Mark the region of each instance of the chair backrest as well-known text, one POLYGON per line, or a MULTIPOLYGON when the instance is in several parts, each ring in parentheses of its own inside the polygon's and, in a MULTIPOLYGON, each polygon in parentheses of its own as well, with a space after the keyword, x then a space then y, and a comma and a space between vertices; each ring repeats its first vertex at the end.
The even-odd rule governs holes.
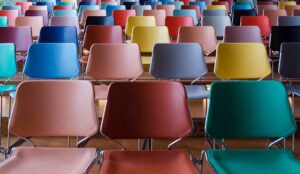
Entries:
POLYGON ((123 2, 120 4, 125 5, 126 9, 127 10, 131 10, 132 6, 137 5, 141 4, 140 3, 135 1, 125 1, 127 2, 123 2))
POLYGON ((75 9, 79 8, 78 7, 78 5, 77 0, 61 0, 61 2, 69 4, 73 4, 75 9))
POLYGON ((44 1, 40 2, 36 2, 36 6, 46 6, 47 8, 47 10, 48 14, 52 14, 54 6, 54 3, 52 2, 47 1, 49 2, 47 2, 44 1))
POLYGON ((33 6, 29 6, 28 10, 44 10, 48 11, 48 10, 47 6, 41 6, 31 5, 33 6))
POLYGON ((61 5, 58 5, 54 6, 53 10, 72 10, 73 8, 73 6, 69 5, 64 5, 66 6, 61 5))
POLYGON ((2 5, 2 10, 17 10, 18 12, 18 16, 21 16, 22 14, 21 6, 11 5, 4 5, 3 7, 2 5))
POLYGON ((226 16, 227 14, 226 10, 204 10, 203 12, 203 16, 226 16))
POLYGON ((27 52, 27 51, 29 47, 32 43, 32 37, 31 28, 28 26, 24 26, 20 27, 0 27, 0 35, 1 35, 0 39, 0 43, 14 43, 16 51, 21 52, 27 52))
POLYGON ((43 25, 46 26, 48 25, 48 21, 49 19, 47 11, 41 10, 28 10, 25 12, 25 16, 42 16, 43 20, 43 25))
POLYGON ((258 26, 229 26, 225 28, 224 44, 225 43, 253 43, 251 42, 258 43, 262 43, 262 36, 260 30, 258 26))
POLYGON ((131 43, 137 43, 139 46, 141 52, 144 53, 151 53, 153 50, 155 44, 160 43, 170 43, 170 39, 169 35, 168 28, 164 26, 149 27, 137 26, 138 27, 134 27, 131 39, 131 43))
POLYGON ((77 16, 75 17, 66 17, 54 16, 50 19, 49 24, 49 26, 75 26, 77 29, 77 34, 79 34, 80 30, 78 21, 78 17, 77 16))
POLYGON ((72 6, 72 9, 76 9, 78 8, 74 6, 76 5, 78 5, 73 2, 57 2, 57 5, 62 6, 72 6))
POLYGON ((7 27, 8 25, 8 18, 5 16, 0 16, 0 27, 7 27))
POLYGON ((161 79, 195 79, 199 78, 203 76, 208 72, 204 57, 202 47, 197 43, 179 43, 175 44, 169 43, 171 44, 156 44, 154 47, 152 57, 152 62, 150 66, 150 74, 155 77, 161 79))
POLYGON ((87 75, 94 78, 99 80, 102 79, 115 79, 119 80, 124 79, 134 79, 138 77, 143 74, 143 67, 140 54, 139 48, 137 44, 126 44, 121 43, 117 44, 94 44, 91 48, 87 65, 86 71, 87 75))
POLYGON ((297 5, 296 1, 279 1, 278 4, 278 9, 285 9, 285 6, 290 6, 297 5))
POLYGON ((153 16, 155 17, 156 25, 159 26, 163 26, 165 25, 166 11, 164 10, 144 10, 143 12, 143 16, 153 16))
POLYGON ((173 2, 167 2, 167 5, 175 5, 175 9, 181 9, 181 6, 185 4, 181 1, 175 1, 173 2))
POLYGON ((188 3, 190 4, 188 5, 195 5, 199 6, 201 11, 203 11, 207 9, 206 7, 206 3, 203 1, 192 1, 188 3))
POLYGON ((208 5, 207 8, 207 10, 227 10, 225 5, 208 5))
POLYGON ((123 43, 123 41, 122 28, 119 26, 103 26, 90 25, 87 29, 84 37, 83 44, 83 49, 89 51, 92 45, 96 43, 123 43))
POLYGON ((12 111, 11 117, 9 123, 9 130, 12 134, 23 137, 36 137, 45 136, 50 137, 73 136, 90 137, 98 132, 98 122, 95 110, 93 87, 91 83, 86 81, 68 80, 40 80, 36 81, 24 81, 17 87, 16 97, 12 111), (30 98, 30 102, 28 102, 28 98, 30 98), (82 91, 79 94, 78 91, 82 91))
POLYGON ((32 2, 16 2, 16 5, 21 6, 22 15, 23 13, 24 15, 27 9, 28 11, 29 6, 33 5, 32 4, 32 2))
POLYGON ((30 26, 32 30, 32 36, 34 37, 38 37, 41 29, 43 26, 43 20, 42 16, 26 16, 24 17, 17 17, 15 22, 15 26, 30 26))
POLYGON ((187 102, 184 86, 177 82, 142 82, 124 83, 118 82, 120 83, 114 83, 110 86, 108 96, 106 107, 104 112, 103 119, 101 126, 101 133, 106 136, 113 139, 128 139, 151 138, 172 139, 183 138, 192 133, 192 123, 187 102))
POLYGON ((231 9, 231 13, 234 13, 235 10, 249 10, 253 9, 252 5, 246 4, 234 4, 231 9))
POLYGON ((136 16, 136 11, 134 10, 114 10, 113 12, 114 22, 115 20, 115 25, 118 25, 124 28, 125 27, 127 22, 127 18, 130 16, 136 16))
POLYGON ((285 6, 284 10, 285 9, 287 13, 287 16, 293 16, 294 10, 300 10, 300 5, 287 5, 289 6, 285 6))
POLYGON ((77 11, 75 10, 54 10, 53 15, 54 16, 60 16, 71 17, 75 17, 76 16, 77 18, 77 11))
POLYGON ((193 9, 184 9, 176 10, 176 8, 173 12, 173 16, 191 16, 193 19, 194 25, 197 25, 198 23, 197 15, 195 10, 193 9))
POLYGON ((77 48, 75 44, 71 43, 38 43, 36 44, 32 44, 29 49, 24 68, 23 73, 27 76, 34 79, 71 79, 77 77, 79 73, 79 66, 77 52, 77 48))
POLYGON ((85 33, 88 26, 91 25, 98 25, 109 26, 113 26, 114 24, 114 20, 113 16, 88 16, 86 22, 84 29, 84 33, 85 33))
POLYGON ((274 5, 274 2, 272 1, 266 0, 268 1, 259 1, 257 2, 257 6, 262 5, 274 5))
POLYGON ((150 5, 152 9, 155 9, 156 5, 162 5, 162 2, 158 1, 147 1, 143 4, 146 5, 150 5))
POLYGON ((81 5, 79 8, 78 14, 78 18, 81 19, 82 15, 84 10, 99 10, 100 9, 98 5, 81 5))
POLYGON ((300 10, 297 10, 297 9, 293 11, 293 16, 300 16, 300 10))
POLYGON ((188 9, 195 10, 196 11, 197 19, 198 21, 200 19, 202 15, 200 7, 197 5, 184 5, 180 8, 184 9, 188 9))
POLYGON ((170 36, 173 37, 177 37, 179 33, 179 29, 184 26, 194 26, 194 24, 193 20, 191 16, 167 16, 166 19, 165 24, 168 28, 170 36))
POLYGON ((83 27, 85 24, 88 16, 106 16, 106 11, 104 10, 84 10, 83 13, 81 20, 80 19, 80 23, 83 27))
POLYGON ((257 13, 259 16, 263 15, 263 11, 266 10, 277 10, 278 9, 277 5, 257 5, 257 13))
POLYGON ((279 10, 265 10, 263 11, 263 15, 268 17, 269 19, 270 25, 273 26, 277 26, 278 24, 278 17, 281 16, 287 16, 287 14, 285 10, 281 9, 279 10))
POLYGON ((205 132, 214 139, 231 138, 264 138, 287 137, 296 131, 296 124, 289 103, 286 90, 282 83, 275 81, 231 81, 229 82, 216 82, 212 84, 210 92, 210 102, 206 119, 205 128, 205 132))
POLYGON ((156 8, 156 10, 160 10, 161 9, 166 11, 166 16, 173 16, 173 12, 175 9, 175 5, 157 5, 156 8))
POLYGON ((105 10, 108 5, 118 5, 118 2, 101 2, 100 9, 105 10))
POLYGON ((10 78, 17 74, 17 70, 16 60, 15 51, 15 47, 13 43, 0 43, 0 52, 1 50, 0 59, 0 78, 10 78))
POLYGON ((112 16, 114 10, 126 10, 126 7, 123 5, 108 5, 106 8, 107 17, 108 16, 112 16))
POLYGON ((278 19, 278 26, 300 26, 300 16, 279 16, 278 19))
POLYGON ((143 11, 146 10, 151 10, 152 9, 151 5, 134 5, 130 8, 136 11, 136 15, 138 16, 142 16, 143 15, 143 11))
POLYGON ((75 26, 44 26, 41 30, 40 35, 38 41, 38 43, 73 43, 76 45, 78 45, 77 32, 77 30, 75 26))
POLYGON ((202 25, 205 26, 213 26, 214 29, 216 33, 217 37, 223 37, 225 33, 225 30, 226 26, 231 26, 231 22, 229 16, 203 16, 202 21, 202 25))
POLYGON ((241 26, 258 26, 260 29, 261 33, 263 37, 268 37, 270 34, 271 29, 269 21, 269 18, 266 16, 242 16, 241 19, 241 26))
POLYGON ((6 16, 8 19, 8 26, 15 26, 15 21, 18 16, 18 11, 16 10, 0 10, 0 16, 6 16))
POLYGON ((270 50, 275 51, 280 51, 280 47, 283 42, 300 42, 300 26, 274 26, 271 28, 270 43, 270 50))
POLYGON ((232 15, 232 24, 235 25, 239 26, 240 25, 241 17, 244 16, 256 16, 256 11, 255 9, 251 9, 249 10, 234 10, 233 14, 232 15))
POLYGON ((129 16, 127 19, 127 23, 125 29, 125 34, 130 37, 131 37, 133 28, 137 26, 156 26, 156 24, 155 17, 153 16, 129 16))
POLYGON ((212 52, 216 50, 217 44, 218 44, 216 35, 213 27, 211 26, 197 26, 191 27, 187 26, 187 27, 184 26, 180 28, 180 29, 178 37, 177 42, 195 42, 200 44, 202 48, 204 53, 207 54, 212 52))
POLYGON ((217 46, 216 60, 214 70, 215 75, 222 79, 261 79, 267 77, 271 72, 271 70, 268 57, 265 46, 261 43, 222 43, 217 46))
POLYGON ((300 42, 295 42, 287 43, 287 42, 281 44, 281 50, 279 62, 279 66, 278 71, 281 76, 285 78, 299 78, 300 76, 300 66, 298 53, 298 49, 300 49, 300 42))

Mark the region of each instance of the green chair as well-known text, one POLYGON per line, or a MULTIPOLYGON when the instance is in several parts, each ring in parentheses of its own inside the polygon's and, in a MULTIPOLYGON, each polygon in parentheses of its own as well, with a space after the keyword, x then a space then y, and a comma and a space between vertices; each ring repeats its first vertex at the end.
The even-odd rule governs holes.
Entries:
POLYGON ((0 27, 7 27, 8 25, 8 20, 6 16, 1 16, 0 19, 0 27))
POLYGON ((202 152, 202 160, 204 156, 216 171, 219 174, 300 174, 300 161, 297 160, 290 149, 285 149, 285 139, 293 134, 296 130, 296 123, 293 116, 288 99, 286 89, 282 83, 275 81, 233 81, 229 82, 219 82, 213 83, 211 87, 210 100, 205 126, 206 137, 213 148, 202 152), (227 139, 252 139, 254 138, 272 138, 274 141, 269 144, 269 149, 242 149, 228 150, 224 140, 227 139), (222 146, 222 150, 214 148, 216 144, 222 146), (271 149, 276 145, 282 147, 282 149, 271 149))

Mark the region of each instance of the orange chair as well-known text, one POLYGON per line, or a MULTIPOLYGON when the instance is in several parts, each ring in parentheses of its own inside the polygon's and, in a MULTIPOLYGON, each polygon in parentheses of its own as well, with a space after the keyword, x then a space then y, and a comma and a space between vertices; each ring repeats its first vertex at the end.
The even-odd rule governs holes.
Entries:
POLYGON ((281 10, 265 10, 263 11, 263 15, 268 17, 269 18, 270 26, 277 26, 278 24, 278 16, 287 16, 287 14, 285 10, 283 9, 279 9, 281 10))
POLYGON ((176 39, 178 35, 180 27, 185 26, 194 26, 194 22, 192 17, 190 16, 167 16, 165 21, 166 25, 168 28, 170 36, 171 37, 176 39))
POLYGON ((84 10, 82 16, 80 20, 80 24, 83 26, 85 26, 86 21, 88 16, 106 16, 106 10, 84 10))
POLYGON ((156 5, 156 9, 159 10, 161 9, 166 11, 166 15, 169 16, 173 16, 173 12, 175 9, 175 5, 156 5))
POLYGON ((22 6, 21 7, 22 14, 25 14, 26 10, 28 10, 29 6, 33 5, 32 4, 32 2, 16 2, 17 7, 18 6, 22 6))
POLYGON ((115 25, 118 25, 122 27, 123 28, 125 28, 127 22, 127 18, 130 16, 136 16, 136 11, 134 10, 115 10, 114 9, 113 14, 115 25))
POLYGON ((18 11, 16 10, 0 10, 0 16, 6 16, 8 19, 8 26, 13 26, 15 25, 15 21, 18 16, 18 11))
MULTIPOLYGON (((91 77, 98 80, 115 80, 130 81, 134 80, 144 73, 139 48, 137 44, 120 44, 95 44, 91 47, 88 61, 86 70, 86 74, 91 77)), ((94 87, 95 95, 95 99, 98 100, 102 99, 106 100, 108 92, 108 85, 96 85, 94 87)))
POLYGON ((18 26, 30 26, 32 29, 32 37, 35 39, 39 37, 40 31, 43 26, 43 17, 41 16, 28 16, 24 17, 17 17, 16 20, 15 25, 18 26))
POLYGON ((143 16, 153 16, 155 17, 156 25, 159 26, 163 26, 165 25, 166 11, 164 10, 144 10, 143 12, 143 16))
POLYGON ((183 5, 182 4, 181 9, 194 9, 196 11, 197 19, 199 20, 200 19, 202 15, 201 11, 200 6, 196 5, 183 5))

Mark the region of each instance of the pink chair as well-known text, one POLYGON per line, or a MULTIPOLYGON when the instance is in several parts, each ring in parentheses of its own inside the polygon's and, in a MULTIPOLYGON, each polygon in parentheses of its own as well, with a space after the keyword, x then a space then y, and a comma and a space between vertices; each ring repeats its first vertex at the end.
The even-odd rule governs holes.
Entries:
POLYGON ((268 17, 269 19, 270 26, 277 26, 278 24, 278 17, 281 16, 287 16, 287 14, 285 10, 283 9, 279 9, 281 10, 265 10, 263 11, 263 15, 268 17))
POLYGON ((157 26, 163 26, 165 25, 166 11, 164 10, 144 10, 143 12, 143 16, 154 16, 155 18, 155 19, 157 26))
POLYGON ((77 34, 81 33, 80 32, 79 24, 78 21, 78 17, 76 16, 77 17, 72 17, 58 16, 54 16, 50 19, 49 24, 49 26, 75 26, 77 29, 77 34))

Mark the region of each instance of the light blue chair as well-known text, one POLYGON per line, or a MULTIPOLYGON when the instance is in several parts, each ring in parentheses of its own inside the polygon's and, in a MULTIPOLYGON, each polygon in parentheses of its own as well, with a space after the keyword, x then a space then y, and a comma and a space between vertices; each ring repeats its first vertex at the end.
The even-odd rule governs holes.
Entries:
POLYGON ((107 9, 105 8, 109 5, 113 5, 117 6, 119 4, 116 2, 101 2, 100 9, 105 10, 107 9))
POLYGON ((189 16, 193 17, 194 23, 194 25, 197 25, 199 23, 197 17, 196 11, 193 9, 180 9, 182 10, 175 9, 173 12, 173 16, 189 16))
POLYGON ((146 10, 151 10, 152 9, 151 5, 134 5, 133 4, 132 9, 136 11, 136 15, 139 16, 143 16, 143 11, 146 10))
POLYGON ((108 5, 106 8, 106 15, 108 16, 112 16, 113 11, 116 10, 126 10, 126 9, 125 5, 108 5))
POLYGON ((175 9, 181 9, 181 6, 185 4, 181 1, 175 1, 173 2, 167 2, 167 5, 175 5, 175 9))
POLYGON ((82 15, 84 10, 99 10, 99 6, 97 5, 82 5, 79 7, 78 18, 81 19, 82 15))
POLYGON ((203 16, 227 16, 227 14, 226 10, 204 10, 203 12, 203 16))
POLYGON ((189 5, 198 5, 203 13, 204 10, 206 10, 206 3, 203 1, 197 1, 193 2, 189 2, 189 5))
POLYGON ((57 16, 72 17, 77 17, 77 11, 75 10, 54 10, 53 15, 53 16, 57 16))

